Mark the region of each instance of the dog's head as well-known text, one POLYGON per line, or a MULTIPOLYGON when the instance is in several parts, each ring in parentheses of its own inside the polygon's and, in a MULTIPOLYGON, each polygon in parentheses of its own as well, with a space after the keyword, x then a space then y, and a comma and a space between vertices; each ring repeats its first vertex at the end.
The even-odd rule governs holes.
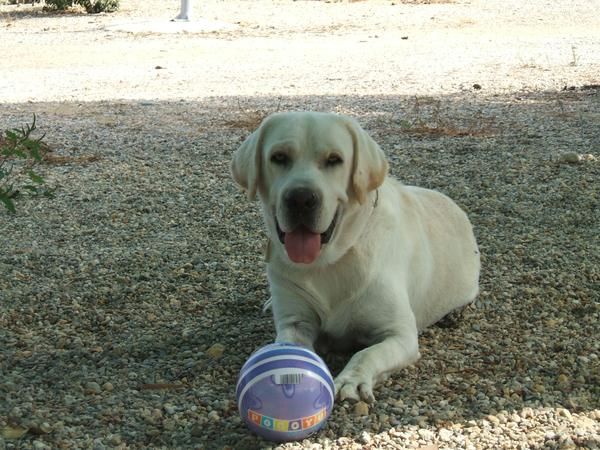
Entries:
MULTIPOLYGON (((307 112, 277 113, 266 118, 255 132, 250 135, 235 153, 232 164, 233 177, 247 192, 251 200, 258 194, 261 200, 268 230, 274 242, 284 248, 290 261, 300 264, 310 264, 318 262, 322 248, 334 247, 350 209, 358 208, 366 202, 367 195, 381 185, 387 173, 387 162, 381 149, 353 119, 335 114, 307 112)), ((335 252, 331 252, 328 262, 335 260, 335 252)))

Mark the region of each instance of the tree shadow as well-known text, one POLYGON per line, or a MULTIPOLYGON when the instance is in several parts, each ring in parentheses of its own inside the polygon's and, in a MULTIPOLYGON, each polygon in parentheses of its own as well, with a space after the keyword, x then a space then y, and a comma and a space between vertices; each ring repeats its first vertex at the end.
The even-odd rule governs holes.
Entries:
POLYGON ((41 4, 37 2, 34 4, 21 4, 11 5, 2 12, 0 12, 0 16, 6 23, 7 30, 10 30, 12 22, 24 20, 34 20, 40 18, 59 17, 63 19, 80 18, 85 16, 90 17, 99 16, 91 13, 87 13, 83 7, 75 5, 63 10, 54 8, 46 4, 41 4))
MULTIPOLYGON (((429 327, 420 335, 421 361, 395 374, 375 390, 377 401, 366 415, 355 414, 353 403, 338 403, 327 425, 310 442, 334 442, 343 437, 362 443, 362 432, 385 433, 401 442, 424 428, 434 433, 422 441, 437 442, 442 427, 467 436, 468 427, 491 427, 498 433, 526 435, 534 417, 563 409, 553 417, 577 445, 591 445, 594 433, 575 434, 575 422, 600 407, 597 345, 599 256, 594 239, 598 221, 599 93, 594 89, 576 89, 562 92, 516 93, 491 97, 470 93, 443 97, 240 97, 178 102, 157 101, 4 105, 0 115, 5 129, 28 121, 33 111, 56 157, 64 156, 64 164, 47 165, 44 176, 58 187, 55 200, 25 198, 17 205, 18 215, 2 217, 3 239, 0 266, 9 276, 2 286, 2 380, 10 380, 0 412, 3 421, 24 423, 81 413, 82 419, 69 425, 77 435, 93 425, 102 443, 116 432, 131 446, 259 448, 270 445, 247 432, 236 411, 234 391, 239 369, 252 351, 274 339, 273 319, 261 309, 268 296, 262 249, 265 239, 257 204, 248 203, 229 177, 229 161, 234 150, 267 113, 293 109, 333 111, 355 116, 387 153, 392 174, 406 183, 437 189, 451 196, 470 214, 482 252, 481 294, 452 327, 429 327), (23 396, 30 396, 37 407, 13 412, 23 396), (501 422, 515 414, 521 418, 510 433, 501 422), (101 157, 82 166, 76 158, 93 154, 101 157), (113 385, 98 392, 90 382, 113 385), (216 343, 224 347, 221 356, 211 350, 216 343), (577 160, 563 158, 566 153, 576 153, 577 160)), ((58 426, 54 433, 34 437, 54 446, 68 437, 58 426)), ((328 359, 334 372, 340 371, 348 355, 328 359)), ((532 442, 532 448, 555 445, 552 436, 532 442)))

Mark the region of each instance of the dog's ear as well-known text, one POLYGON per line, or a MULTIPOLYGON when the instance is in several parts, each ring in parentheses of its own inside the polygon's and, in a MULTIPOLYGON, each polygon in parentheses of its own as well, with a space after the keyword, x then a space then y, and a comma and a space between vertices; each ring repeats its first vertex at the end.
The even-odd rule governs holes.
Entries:
POLYGON ((233 155, 231 169, 234 180, 246 191, 249 200, 254 200, 260 182, 261 176, 262 141, 263 131, 265 120, 260 127, 249 136, 246 139, 233 155))
POLYGON ((357 199, 360 204, 364 203, 369 192, 378 188, 383 182, 387 174, 388 168, 388 164, 384 153, 379 146, 355 120, 347 118, 347 125, 353 140, 353 164, 351 178, 351 182, 352 188, 357 199))

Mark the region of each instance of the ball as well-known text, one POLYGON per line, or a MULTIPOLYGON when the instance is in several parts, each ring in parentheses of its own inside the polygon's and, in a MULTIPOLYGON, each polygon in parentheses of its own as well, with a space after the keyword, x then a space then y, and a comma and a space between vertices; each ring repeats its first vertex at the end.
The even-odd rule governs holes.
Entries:
POLYGON ((277 442, 298 440, 303 439, 320 429, 325 423, 331 412, 335 396, 335 389, 333 379, 324 361, 313 351, 298 345, 283 343, 273 343, 265 346, 253 353, 241 369, 236 388, 236 398, 240 415, 251 431, 266 439, 277 442))

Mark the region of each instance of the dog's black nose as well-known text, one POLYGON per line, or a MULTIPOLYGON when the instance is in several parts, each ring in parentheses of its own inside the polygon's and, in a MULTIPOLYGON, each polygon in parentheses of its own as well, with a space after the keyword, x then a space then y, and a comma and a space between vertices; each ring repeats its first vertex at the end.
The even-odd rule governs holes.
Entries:
POLYGON ((308 213, 313 212, 321 205, 321 199, 317 192, 307 188, 296 188, 287 192, 284 198, 284 200, 289 210, 301 213, 308 213))

